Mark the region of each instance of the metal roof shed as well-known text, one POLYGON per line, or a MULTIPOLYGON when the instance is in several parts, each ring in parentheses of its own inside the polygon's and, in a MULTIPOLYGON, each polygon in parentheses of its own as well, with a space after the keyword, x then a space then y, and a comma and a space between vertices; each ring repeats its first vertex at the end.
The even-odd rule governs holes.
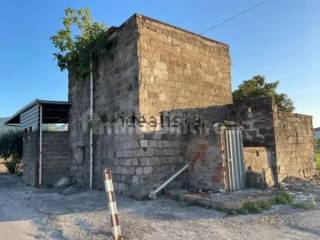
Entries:
MULTIPOLYGON (((37 185, 42 186, 43 181, 42 177, 43 167, 43 124, 67 124, 69 120, 69 111, 71 106, 70 103, 61 101, 55 101, 41 100, 37 99, 32 102, 24 107, 12 116, 5 124, 9 126, 19 126, 27 133, 38 132, 37 141, 38 146, 37 147, 38 157, 38 161, 34 159, 36 166, 33 168, 37 169, 34 174, 38 175, 37 185)), ((28 139, 24 139, 24 144, 26 140, 28 139)))
POLYGON ((69 111, 71 106, 70 103, 62 101, 55 101, 41 100, 37 99, 32 102, 24 107, 12 116, 5 124, 9 126, 19 126, 23 129, 29 129, 30 127, 33 129, 39 129, 39 124, 45 124, 68 123, 69 119, 69 111))

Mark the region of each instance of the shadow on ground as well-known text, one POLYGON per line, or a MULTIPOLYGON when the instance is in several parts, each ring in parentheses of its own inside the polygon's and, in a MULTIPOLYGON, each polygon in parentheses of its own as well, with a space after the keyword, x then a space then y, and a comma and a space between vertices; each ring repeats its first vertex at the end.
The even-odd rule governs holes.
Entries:
MULTIPOLYGON (((68 188, 58 189, 49 188, 39 189, 27 186, 22 183, 22 178, 11 174, 0 174, 0 214, 0 221, 9 221, 34 220, 46 216, 50 216, 65 215, 79 213, 104 212, 106 217, 108 216, 107 201, 105 193, 101 191, 97 191, 87 190, 77 186, 72 186, 68 188)), ((186 220, 212 218, 220 218, 226 214, 211 210, 194 207, 187 207, 168 199, 161 199, 154 201, 139 201, 129 198, 118 196, 118 205, 120 212, 133 214, 145 218, 172 221, 182 219, 186 220), (176 210, 181 208, 181 212, 176 210)))

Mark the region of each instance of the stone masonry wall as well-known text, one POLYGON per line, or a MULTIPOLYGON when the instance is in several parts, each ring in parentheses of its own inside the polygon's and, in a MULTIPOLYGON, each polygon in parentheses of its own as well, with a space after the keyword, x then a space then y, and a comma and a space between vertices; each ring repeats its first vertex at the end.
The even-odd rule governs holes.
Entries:
POLYGON ((139 111, 146 117, 154 116, 158 116, 160 112, 181 109, 204 108, 214 106, 224 105, 232 103, 229 49, 227 45, 197 35, 143 16, 137 16, 139 36, 138 48, 140 61, 139 111))
MULTIPOLYGON (((94 110, 95 114, 94 133, 94 186, 102 189, 103 179, 101 175, 103 168, 109 167, 113 170, 115 190, 120 193, 142 197, 147 195, 149 191, 157 187, 173 174, 183 165, 184 159, 182 151, 183 136, 165 131, 159 131, 158 127, 153 128, 137 125, 130 128, 122 127, 120 123, 109 123, 111 115, 116 119, 127 118, 134 113, 136 117, 145 117, 148 122, 151 115, 159 119, 160 112, 178 109, 191 109, 232 103, 230 75, 230 63, 228 49, 226 45, 202 38, 193 34, 159 22, 138 15, 134 15, 110 35, 108 42, 112 42, 108 56, 102 56, 94 66, 94 110), (190 101, 191 94, 194 100, 190 101)), ((78 79, 70 72, 69 79, 69 100, 72 104, 69 123, 72 161, 71 174, 77 182, 88 185, 89 179, 89 137, 88 133, 89 89, 89 79, 78 79)), ((183 183, 182 179, 174 183, 183 183)))
POLYGON ((275 121, 276 147, 278 180, 281 181, 287 177, 308 178, 316 174, 314 139, 313 125, 311 116, 281 112, 277 112, 274 117, 275 121))
MULTIPOLYGON (((270 160, 269 154, 266 148, 264 147, 244 147, 243 149, 243 153, 245 168, 247 172, 253 171, 254 175, 252 176, 257 175, 261 176, 262 184, 265 186, 271 187, 274 186, 275 182, 275 178, 272 171, 272 166, 270 160)), ((256 185, 257 183, 255 178, 254 181, 256 182, 250 182, 248 178, 247 180, 247 184, 252 187, 256 185)), ((251 175, 247 175, 247 177, 249 176, 251 175)))
MULTIPOLYGON (((244 146, 266 147, 271 160, 274 174, 285 159, 275 160, 282 147, 275 146, 286 142, 281 138, 275 139, 281 128, 275 119, 276 110, 273 100, 268 98, 250 100, 232 105, 229 50, 227 45, 217 42, 140 15, 134 15, 118 28, 111 28, 106 44, 110 47, 108 53, 94 61, 94 108, 95 118, 92 124, 88 121, 89 111, 90 79, 78 79, 71 70, 69 77, 69 100, 72 104, 69 125, 72 163, 71 176, 79 183, 89 186, 89 127, 94 126, 94 187, 103 188, 102 168, 109 167, 113 170, 115 188, 117 192, 142 198, 151 190, 158 186, 180 168, 186 161, 183 145, 186 136, 176 132, 181 127, 169 127, 169 131, 160 127, 161 113, 178 114, 183 113, 192 119, 192 114, 201 115, 208 123, 223 119, 233 120, 244 126, 244 146), (135 120, 144 120, 142 125, 135 120), (128 127, 134 118, 133 126, 128 127), (151 124, 153 119, 157 124, 151 124)), ((310 142, 304 145, 311 151, 310 142)), ((183 183, 183 177, 175 183, 183 183)), ((305 159, 303 165, 307 164, 305 159)))
MULTIPOLYGON (((136 15, 139 35, 138 44, 138 53, 140 62, 139 75, 139 113, 148 121, 152 118, 157 120, 158 125, 154 127, 149 125, 142 129, 143 132, 152 132, 141 137, 148 136, 148 143, 156 142, 159 137, 169 142, 158 149, 164 153, 156 156, 156 162, 151 155, 149 165, 152 170, 152 179, 142 184, 149 190, 158 186, 171 176, 174 172, 178 171, 186 162, 186 156, 182 149, 186 134, 180 132, 182 126, 173 126, 172 122, 164 121, 165 125, 170 125, 167 129, 161 128, 160 132, 159 119, 162 113, 165 119, 168 115, 171 120, 178 115, 184 119, 199 116, 203 119, 209 119, 208 115, 212 112, 211 119, 226 114, 222 109, 213 109, 213 107, 223 106, 232 103, 230 72, 230 64, 229 49, 227 45, 208 39, 203 38, 191 33, 146 17, 136 15), (158 160, 160 157, 160 165, 158 160)), ((187 175, 182 175, 175 183, 179 185, 184 184, 187 175)))
POLYGON ((195 190, 201 189, 206 191, 211 190, 216 191, 223 190, 227 190, 226 177, 226 172, 224 155, 223 148, 223 135, 218 134, 214 131, 210 131, 209 135, 197 135, 189 136, 186 142, 185 141, 184 155, 189 165, 187 182, 190 187, 195 190))
POLYGON ((230 108, 229 118, 235 121, 243 127, 243 141, 244 147, 265 147, 268 154, 270 165, 272 169, 272 173, 275 178, 276 174, 276 168, 275 170, 276 162, 276 146, 274 126, 274 115, 275 107, 273 99, 268 97, 260 98, 249 99, 239 102, 235 102, 230 108))
POLYGON ((315 174, 314 145, 314 136, 312 122, 312 117, 303 115, 278 111, 273 99, 271 98, 260 98, 256 99, 251 99, 236 103, 230 107, 229 117, 244 127, 243 133, 244 147, 266 147, 266 148, 276 182, 280 182, 287 176, 307 178, 315 174))
MULTIPOLYGON (((95 120, 93 125, 94 129, 94 186, 101 189, 103 182, 102 171, 104 167, 113 167, 123 165, 119 159, 120 151, 130 150, 138 146, 139 140, 136 135, 131 135, 124 139, 123 133, 116 131, 121 128, 108 131, 107 126, 114 119, 118 119, 122 116, 138 112, 138 71, 137 38, 136 23, 135 18, 131 18, 111 34, 106 44, 111 45, 108 55, 102 56, 94 65, 94 106, 95 120)), ((71 70, 69 77, 69 100, 72 105, 70 113, 70 121, 69 125, 71 146, 72 163, 71 172, 74 179, 79 183, 89 186, 89 128, 88 119, 89 115, 90 93, 90 83, 89 79, 78 79, 73 75, 71 70)), ((133 181, 126 174, 130 167, 135 167, 135 159, 131 162, 126 164, 121 171, 118 169, 114 171, 115 187, 117 191, 123 192, 129 188, 122 182, 133 181)))
POLYGON ((39 143, 38 141, 39 137, 39 132, 37 131, 33 132, 25 133, 23 139, 23 182, 28 185, 33 186, 38 186, 38 172, 39 150, 39 143))
POLYGON ((119 174, 119 186, 122 191, 127 194, 138 198, 146 196, 152 190, 156 188, 176 172, 183 161, 182 154, 182 149, 181 142, 177 136, 169 134, 147 133, 143 133, 137 136, 141 139, 137 143, 136 140, 130 141, 131 135, 123 135, 122 138, 128 140, 119 144, 116 153, 118 159, 116 168, 114 168, 114 173, 119 174))
POLYGON ((273 117, 274 107, 274 103, 272 98, 255 98, 253 99, 249 99, 239 102, 237 102, 230 106, 230 119, 234 120, 243 127, 243 139, 245 147, 250 147, 265 146, 275 153, 275 143, 274 122, 273 117))
POLYGON ((42 177, 43 175, 42 183, 43 181, 43 186, 51 187, 59 180, 64 177, 69 177, 69 169, 71 164, 70 155, 70 146, 68 137, 69 133, 67 132, 43 132, 43 158, 42 162, 43 170, 42 177))

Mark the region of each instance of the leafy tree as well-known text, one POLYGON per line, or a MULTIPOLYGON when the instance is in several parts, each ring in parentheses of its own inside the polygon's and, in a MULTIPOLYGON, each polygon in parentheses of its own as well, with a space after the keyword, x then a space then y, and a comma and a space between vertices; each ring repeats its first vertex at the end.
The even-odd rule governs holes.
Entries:
POLYGON ((292 100, 286 95, 288 94, 281 93, 277 93, 276 89, 279 85, 279 81, 268 83, 266 82, 265 77, 260 75, 256 75, 251 79, 245 81, 240 85, 238 89, 233 92, 233 95, 234 101, 239 101, 243 100, 248 97, 253 98, 258 97, 269 96, 274 97, 275 101, 275 102, 278 106, 279 110, 282 111, 290 112, 294 111, 294 104, 292 100))
POLYGON ((316 152, 317 150, 320 154, 320 139, 317 139, 316 142, 316 152))
POLYGON ((69 8, 65 9, 65 16, 63 19, 63 28, 50 38, 55 47, 60 51, 53 53, 58 63, 57 64, 61 71, 66 70, 73 70, 80 76, 84 77, 89 73, 90 67, 90 59, 96 59, 97 56, 107 50, 109 46, 106 40, 107 36, 107 27, 103 24, 94 22, 91 16, 90 10, 87 8, 76 10, 69 8))
POLYGON ((3 133, 0 136, 0 158, 4 158, 4 164, 11 173, 15 173, 17 164, 21 163, 23 150, 23 131, 10 130, 3 133))

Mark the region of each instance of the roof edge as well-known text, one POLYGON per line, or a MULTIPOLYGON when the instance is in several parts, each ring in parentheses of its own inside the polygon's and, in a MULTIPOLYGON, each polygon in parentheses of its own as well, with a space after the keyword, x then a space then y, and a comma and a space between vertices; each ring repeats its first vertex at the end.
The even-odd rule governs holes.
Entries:
POLYGON ((23 107, 10 117, 4 124, 7 126, 14 124, 18 124, 16 123, 10 123, 22 113, 28 110, 34 106, 38 104, 55 104, 60 105, 58 104, 65 105, 71 105, 70 103, 66 101, 63 101, 47 100, 36 99, 34 100, 25 106, 23 107))
POLYGON ((130 21, 133 18, 144 18, 151 21, 167 26, 175 29, 186 33, 191 34, 205 40, 219 44, 223 45, 228 48, 229 48, 229 45, 225 43, 209 38, 197 33, 192 32, 183 28, 170 24, 156 19, 149 17, 139 13, 135 13, 124 22, 119 28, 123 25, 130 21))

